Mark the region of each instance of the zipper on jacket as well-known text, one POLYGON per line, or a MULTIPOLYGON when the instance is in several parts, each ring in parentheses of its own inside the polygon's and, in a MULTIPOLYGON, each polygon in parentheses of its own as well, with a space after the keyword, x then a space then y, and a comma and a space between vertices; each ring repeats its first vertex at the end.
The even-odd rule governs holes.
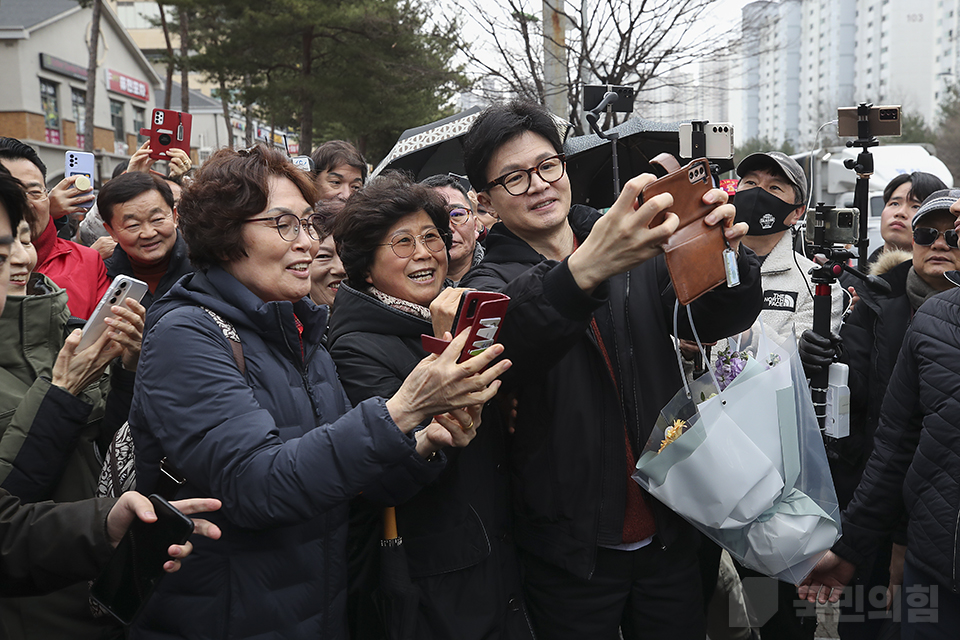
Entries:
POLYGON ((952 578, 953 581, 952 588, 956 594, 957 591, 957 578, 956 574, 957 556, 958 530, 960 530, 960 509, 957 510, 957 518, 955 524, 953 559, 952 578))

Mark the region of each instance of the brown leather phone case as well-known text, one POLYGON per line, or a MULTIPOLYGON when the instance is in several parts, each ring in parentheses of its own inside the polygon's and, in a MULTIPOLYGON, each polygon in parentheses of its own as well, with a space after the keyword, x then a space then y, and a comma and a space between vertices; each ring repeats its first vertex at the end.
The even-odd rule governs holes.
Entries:
POLYGON ((663 246, 668 270, 678 299, 684 306, 726 281, 723 259, 723 252, 727 246, 724 238, 722 225, 707 226, 704 220, 708 213, 718 206, 703 204, 702 197, 711 187, 711 176, 708 160, 701 158, 692 161, 687 165, 660 178, 643 189, 639 198, 641 203, 652 196, 668 192, 674 197, 674 204, 665 211, 657 214, 650 223, 651 227, 663 222, 668 211, 676 214, 680 220, 678 228, 663 246))

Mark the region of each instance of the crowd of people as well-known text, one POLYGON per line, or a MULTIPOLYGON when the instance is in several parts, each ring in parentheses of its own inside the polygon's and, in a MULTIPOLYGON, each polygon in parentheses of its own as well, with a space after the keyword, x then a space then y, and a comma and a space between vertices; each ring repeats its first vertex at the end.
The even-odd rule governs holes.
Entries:
MULTIPOLYGON (((801 603, 839 599, 843 586, 882 593, 884 601, 844 598, 841 638, 874 638, 892 630, 888 590, 902 583, 902 638, 947 638, 958 614, 956 457, 958 378, 949 358, 960 349, 959 275, 960 194, 927 173, 904 174, 886 186, 881 230, 885 244, 871 256, 873 273, 891 286, 882 294, 857 281, 833 286, 830 336, 813 333, 812 259, 798 253, 796 229, 806 210, 808 182, 797 162, 779 152, 754 153, 740 162, 733 205, 719 188, 706 192, 707 226, 719 226, 739 270, 739 286, 714 288, 680 314, 661 246, 679 226, 669 193, 638 201, 652 175, 634 177, 604 214, 573 200, 561 136, 551 115, 541 106, 519 101, 489 107, 462 140, 466 178, 449 172, 421 180, 390 171, 370 180, 364 156, 344 140, 318 146, 309 172, 274 148, 221 149, 197 168, 181 151, 158 173, 147 142, 93 194, 66 178, 48 191, 45 167, 35 149, 13 138, 0 138, 0 626, 6 638, 136 638, 703 639, 729 562, 720 548, 631 478, 662 407, 684 386, 676 355, 697 356, 697 344, 749 339, 758 318, 778 341, 796 340, 808 376, 838 361, 850 365, 851 437, 825 441, 843 521, 843 536, 801 586, 778 582, 776 613, 737 629, 710 623, 711 638, 813 638, 817 620, 801 603), (88 585, 133 519, 155 520, 144 494, 167 493, 186 514, 204 513, 191 543, 170 547, 167 574, 128 630, 89 604, 88 585), (502 293, 510 300, 496 344, 462 361, 467 334, 451 335, 461 298, 469 289, 502 293), (122 274, 146 283, 145 297, 112 307, 107 329, 92 346, 79 350, 81 328, 113 280, 122 274), (935 615, 915 620, 918 587, 935 615), (429 353, 423 335, 447 341, 442 354, 429 353), (399 576, 394 551, 404 551, 399 576)), ((734 581, 761 575, 736 565, 734 581)))

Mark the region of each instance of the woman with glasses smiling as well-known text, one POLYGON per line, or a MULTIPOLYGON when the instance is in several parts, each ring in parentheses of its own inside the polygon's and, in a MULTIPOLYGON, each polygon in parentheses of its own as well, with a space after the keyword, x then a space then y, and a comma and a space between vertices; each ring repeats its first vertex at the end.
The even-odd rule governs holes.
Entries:
MULTIPOLYGON (((440 192, 397 175, 381 176, 349 199, 338 217, 334 232, 347 277, 339 290, 329 332, 330 349, 348 396, 355 404, 373 395, 392 395, 426 352, 421 345, 421 334, 440 335, 449 328, 463 289, 444 288, 450 244, 450 209, 440 192)), ((402 538, 417 599, 417 618, 413 638, 427 639, 531 638, 523 608, 515 554, 509 533, 507 476, 502 470, 505 459, 505 432, 488 410, 480 427, 480 405, 475 405, 461 424, 465 434, 475 439, 468 448, 456 450, 442 476, 406 502, 396 504, 397 532, 402 538)), ((382 504, 362 498, 351 505, 350 568, 351 587, 348 613, 352 639, 361 640, 385 637, 372 605, 377 583, 382 504)), ((435 428, 427 418, 423 424, 426 429, 435 428)))
MULTIPOLYGON (((180 225, 196 273, 183 278, 151 308, 130 419, 137 455, 138 490, 155 491, 164 459, 183 478, 176 497, 214 495, 224 504, 214 517, 224 536, 216 544, 197 543, 196 560, 162 582, 139 620, 134 635, 141 638, 345 638, 347 502, 362 492, 399 503, 437 476, 446 462, 440 447, 466 445, 472 436, 459 427, 470 420, 464 408, 490 400, 499 385, 495 380, 510 364, 487 365, 503 350, 498 346, 458 366, 455 359, 465 340, 454 340, 447 352, 418 361, 393 394, 369 399, 351 409, 331 358, 321 344, 328 311, 310 301, 310 267, 320 240, 313 209, 317 191, 307 175, 276 150, 259 147, 243 152, 222 149, 206 162, 181 196, 180 225), (413 433, 426 420, 432 427, 413 433)), ((436 246, 430 231, 417 231, 412 242, 436 246)), ((407 248, 397 236, 396 256, 407 248)))

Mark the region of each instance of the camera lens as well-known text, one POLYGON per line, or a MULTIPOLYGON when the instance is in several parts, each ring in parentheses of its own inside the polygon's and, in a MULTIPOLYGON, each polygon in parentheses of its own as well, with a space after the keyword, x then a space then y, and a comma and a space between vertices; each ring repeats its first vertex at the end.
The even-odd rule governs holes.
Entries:
POLYGON ((125 282, 121 282, 119 286, 122 290, 124 288, 127 286, 127 282, 123 281, 125 282))
POLYGON ((117 299, 115 295, 114 297, 112 297, 110 301, 111 305, 116 303, 117 299))
POLYGON ((161 134, 158 138, 158 142, 162 145, 167 146, 171 143, 172 137, 168 134, 161 134))

